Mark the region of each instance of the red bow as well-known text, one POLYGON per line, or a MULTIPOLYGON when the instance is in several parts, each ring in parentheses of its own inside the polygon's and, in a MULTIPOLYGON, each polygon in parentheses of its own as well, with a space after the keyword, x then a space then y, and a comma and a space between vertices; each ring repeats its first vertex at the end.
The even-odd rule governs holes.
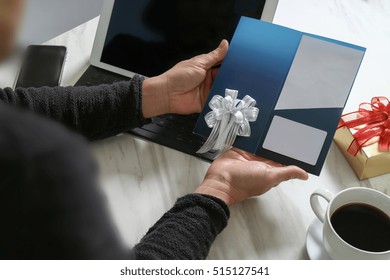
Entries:
POLYGON ((378 142, 380 151, 390 151, 390 101, 385 97, 373 97, 370 103, 361 103, 358 111, 343 115, 337 128, 345 127, 357 130, 353 135, 354 139, 348 148, 348 152, 354 156, 365 146, 378 142))

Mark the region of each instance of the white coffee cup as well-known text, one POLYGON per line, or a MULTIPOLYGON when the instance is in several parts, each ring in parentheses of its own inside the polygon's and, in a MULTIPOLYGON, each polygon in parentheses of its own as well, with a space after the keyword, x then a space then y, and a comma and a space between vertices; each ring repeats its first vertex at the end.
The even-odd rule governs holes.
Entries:
POLYGON ((311 196, 310 199, 311 206, 315 214, 323 224, 323 238, 324 246, 327 252, 332 259, 362 259, 366 260, 371 259, 390 259, 390 250, 379 252, 368 251, 360 249, 351 245, 342 239, 335 230, 331 222, 331 218, 335 211, 341 207, 349 204, 358 203, 366 204, 374 207, 382 211, 386 214, 390 216, 390 197, 378 191, 371 189, 361 187, 357 187, 344 190, 334 195, 327 190, 321 189, 316 190, 311 196), (320 197, 326 200, 328 204, 326 211, 322 206, 319 200, 320 197))

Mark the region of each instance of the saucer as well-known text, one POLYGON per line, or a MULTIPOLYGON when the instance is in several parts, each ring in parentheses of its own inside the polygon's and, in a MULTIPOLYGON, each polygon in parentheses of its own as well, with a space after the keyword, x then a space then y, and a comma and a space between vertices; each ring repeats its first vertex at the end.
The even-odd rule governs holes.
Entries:
POLYGON ((312 222, 307 232, 306 241, 306 247, 308 255, 311 260, 329 260, 331 259, 324 248, 322 234, 323 229, 323 225, 321 221, 316 217, 312 222))

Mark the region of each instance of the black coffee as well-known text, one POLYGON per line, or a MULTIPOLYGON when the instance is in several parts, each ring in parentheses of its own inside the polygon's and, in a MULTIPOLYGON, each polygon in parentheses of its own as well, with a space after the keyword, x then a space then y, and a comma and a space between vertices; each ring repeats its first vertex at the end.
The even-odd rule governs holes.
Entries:
POLYGON ((331 222, 334 229, 341 238, 348 243, 353 246, 360 249, 373 252, 381 252, 390 250, 390 216, 379 209, 369 205, 361 203, 352 203, 341 207, 336 210, 331 217, 331 222))

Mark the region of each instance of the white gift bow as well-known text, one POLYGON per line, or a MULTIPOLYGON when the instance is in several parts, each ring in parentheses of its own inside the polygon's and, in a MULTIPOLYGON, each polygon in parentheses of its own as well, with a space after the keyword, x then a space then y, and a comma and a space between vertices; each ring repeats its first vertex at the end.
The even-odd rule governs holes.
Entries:
POLYGON ((253 122, 257 120, 259 110, 256 106, 256 101, 247 94, 242 100, 237 99, 238 91, 230 89, 225 89, 225 97, 218 95, 213 96, 213 97, 209 103, 209 107, 213 110, 205 115, 205 120, 208 127, 213 129, 207 140, 197 152, 198 153, 205 153, 212 150, 216 150, 221 154, 230 148, 233 144, 237 136, 249 137, 251 135, 251 131, 249 122, 253 122))

